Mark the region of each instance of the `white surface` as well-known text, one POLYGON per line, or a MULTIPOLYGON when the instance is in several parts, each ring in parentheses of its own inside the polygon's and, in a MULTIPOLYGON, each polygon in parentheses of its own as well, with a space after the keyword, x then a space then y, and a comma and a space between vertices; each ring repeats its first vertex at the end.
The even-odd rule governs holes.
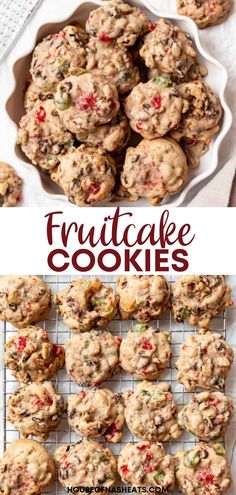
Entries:
MULTIPOLYGON (((3 79, 2 84, 2 97, 0 105, 0 110, 5 125, 0 128, 1 150, 1 159, 12 163, 24 179, 23 206, 56 205, 65 205, 69 204, 65 197, 56 195, 52 196, 46 193, 41 186, 41 182, 37 170, 24 160, 17 157, 14 151, 14 145, 16 138, 16 126, 10 119, 5 109, 5 103, 13 92, 15 83, 12 74, 12 68, 17 60, 30 52, 34 45, 36 35, 38 30, 42 24, 64 20, 78 7, 78 2, 74 0, 66 3, 62 0, 57 0, 57 8, 55 13, 53 0, 44 0, 35 14, 25 28, 19 37, 14 47, 6 58, 4 65, 0 67, 0 71, 3 79)), ((202 55, 201 60, 208 66, 209 74, 206 79, 220 95, 224 109, 224 124, 221 131, 212 144, 208 153, 202 158, 200 167, 191 173, 190 181, 181 193, 171 198, 167 203, 173 206, 178 206, 191 198, 185 194, 204 178, 209 176, 216 168, 218 161, 218 151, 220 143, 231 124, 231 117, 223 98, 224 89, 227 78, 224 68, 202 49, 199 42, 198 33, 196 26, 191 20, 171 14, 172 17, 179 26, 189 32, 195 40, 198 50, 202 55)), ((149 204, 141 199, 140 201, 132 204, 132 206, 143 206, 149 204)), ((22 97, 22 92, 20 92, 14 102, 15 109, 22 97)), ((162 6, 152 0, 154 7, 159 9, 162 6)), ((165 1, 163 8, 167 17, 168 15, 166 8, 167 3, 165 1)), ((214 43, 218 45, 218 35, 216 34, 214 38, 214 43)), ((22 77, 27 79, 27 75, 23 73, 22 77)), ((171 0, 170 6, 175 2, 171 0)), ((123 206, 128 203, 122 202, 123 206)), ((50 27, 46 33, 50 32, 50 27)))
MULTIPOLYGON (((194 332, 194 328, 186 324, 175 323, 171 318, 170 312, 165 312, 160 318, 158 322, 152 322, 153 325, 157 324, 161 330, 172 329, 172 350, 173 354, 169 368, 161 376, 159 381, 166 381, 171 383, 171 389, 176 402, 180 406, 188 402, 192 394, 183 392, 183 386, 176 381, 176 372, 174 365, 179 353, 179 348, 182 341, 186 339, 189 334, 194 332)), ((4 449, 7 444, 19 438, 19 434, 10 423, 3 421, 6 414, 6 403, 10 394, 17 389, 17 383, 13 378, 9 370, 4 371, 2 366, 2 373, 1 379, 6 378, 7 382, 4 388, 4 400, 0 403, 4 405, 0 409, 0 422, 2 435, 1 444, 4 449)), ((212 330, 217 331, 224 334, 236 353, 236 308, 229 308, 224 314, 212 319, 212 330)), ((68 330, 56 313, 53 307, 51 312, 44 325, 54 343, 63 344, 70 335, 68 330)), ((81 438, 69 429, 66 416, 59 426, 58 431, 51 433, 46 444, 47 448, 53 453, 59 443, 68 443, 77 441, 81 438)), ((103 385, 117 392, 123 392, 128 389, 133 389, 138 380, 133 380, 131 376, 124 372, 120 372, 103 385)), ((227 454, 233 473, 235 487, 236 485, 236 460, 235 451, 236 423, 234 419, 228 431, 226 444, 227 454)), ((168 452, 173 454, 180 448, 190 449, 195 443, 194 436, 184 431, 179 439, 165 443, 165 447, 168 452)), ((57 379, 54 380, 59 391, 66 399, 67 395, 82 389, 69 379, 65 371, 60 371, 57 379)), ((46 281, 51 286, 53 293, 65 287, 72 278, 67 276, 46 276, 46 281)), ((109 330, 116 335, 124 337, 132 322, 113 320, 109 326, 109 330)), ((235 362, 227 379, 226 391, 233 398, 236 405, 236 381, 235 376, 236 364, 235 362)), ((116 456, 122 448, 122 444, 131 441, 137 441, 125 427, 122 443, 118 444, 108 444, 116 456)), ((5 325, 0 321, 0 339, 8 340, 12 333, 12 325, 5 325)), ((236 302, 236 276, 231 276, 226 279, 233 289, 233 296, 236 302)), ((56 483, 47 493, 63 495, 65 491, 56 483)), ((99 277, 104 281, 114 284, 114 277, 99 277)), ((226 494, 233 495, 233 489, 226 494)), ((177 495, 177 489, 173 493, 177 495)))

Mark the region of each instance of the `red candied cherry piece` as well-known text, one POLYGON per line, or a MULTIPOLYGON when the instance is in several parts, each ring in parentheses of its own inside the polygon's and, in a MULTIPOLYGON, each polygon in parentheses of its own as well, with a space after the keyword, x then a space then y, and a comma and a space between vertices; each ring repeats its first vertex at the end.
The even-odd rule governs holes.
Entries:
POLYGON ((24 350, 26 346, 27 342, 27 339, 25 337, 21 336, 20 336, 18 337, 14 340, 14 342, 16 347, 19 352, 20 350, 20 352, 24 350))
POLYGON ((43 122, 44 121, 46 116, 46 112, 43 106, 40 106, 39 109, 36 114, 36 118, 35 120, 39 122, 43 122))

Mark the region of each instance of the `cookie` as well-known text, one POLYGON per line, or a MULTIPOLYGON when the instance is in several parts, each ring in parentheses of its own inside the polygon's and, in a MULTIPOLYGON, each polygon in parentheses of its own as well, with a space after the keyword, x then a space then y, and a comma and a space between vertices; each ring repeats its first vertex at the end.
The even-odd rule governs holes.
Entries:
POLYGON ((147 82, 138 84, 131 92, 125 100, 124 107, 126 114, 130 120, 130 124, 133 130, 140 134, 143 137, 147 139, 153 139, 163 136, 172 129, 178 126, 181 118, 182 106, 182 99, 178 90, 174 87, 168 87, 172 83, 165 77, 157 77, 147 82))
POLYGON ((223 336, 217 333, 206 332, 208 333, 202 334, 190 335, 185 342, 182 343, 179 357, 176 362, 176 367, 178 371, 177 378, 179 382, 183 384, 186 391, 190 391, 198 387, 205 389, 215 388, 220 390, 224 390, 225 380, 228 372, 233 362, 234 356, 233 350, 230 345, 226 342, 223 336))
POLYGON ((208 493, 220 495, 226 492, 232 482, 231 477, 229 464, 225 458, 225 452, 223 446, 220 444, 211 444, 211 446, 203 443, 198 443, 192 450, 186 451, 182 450, 176 452, 176 460, 177 464, 176 473, 176 481, 181 492, 186 495, 204 495, 208 493))
POLYGON ((145 323, 158 318, 160 314, 167 310, 170 304, 170 290, 167 281, 163 276, 157 275, 131 275, 127 276, 117 276, 116 292, 118 299, 118 306, 120 315, 123 320, 134 319, 141 323, 145 323))
POLYGON ((92 440, 84 440, 80 442, 66 446, 59 447, 55 453, 55 460, 57 461, 59 468, 59 481, 65 489, 77 487, 103 487, 110 488, 115 484, 116 478, 116 461, 110 449, 104 447, 100 444, 92 440))
POLYGON ((128 142, 131 136, 131 130, 128 119, 123 111, 119 111, 118 113, 109 123, 97 126, 94 130, 86 131, 82 131, 76 135, 78 141, 86 142, 92 145, 109 152, 118 152, 122 150, 128 142))
POLYGON ((218 275, 186 275, 188 276, 179 277, 173 287, 173 300, 172 307, 174 318, 180 322, 186 320, 192 325, 197 325, 202 332, 207 331, 210 326, 212 318, 220 313, 226 308, 233 304, 231 296, 231 288, 226 284, 224 276, 218 275))
POLYGON ((42 384, 34 383, 19 387, 10 398, 8 402, 8 421, 14 425, 17 430, 19 430, 22 436, 27 437, 30 435, 41 437, 44 441, 47 439, 50 432, 56 430, 62 418, 64 410, 64 404, 62 396, 57 393, 52 383, 53 382, 45 382, 42 384))
POLYGON ((112 120, 118 112, 120 104, 119 103, 118 92, 115 84, 101 73, 93 72, 83 74, 79 76, 72 76, 68 77, 58 84, 54 100, 55 104, 63 123, 67 129, 73 133, 77 134, 82 131, 92 130, 98 125, 106 124, 112 120))
POLYGON ((6 163, 0 161, 0 207, 12 207, 16 205, 19 201, 21 196, 22 184, 22 180, 17 174, 13 167, 6 163))
POLYGON ((139 52, 147 67, 157 69, 159 75, 168 74, 174 77, 183 78, 187 73, 196 60, 197 54, 194 48, 191 36, 174 25, 165 19, 160 19, 155 23, 153 25, 153 29, 151 32, 144 36, 144 43, 139 52))
POLYGON ((169 492, 173 491, 175 482, 174 467, 174 460, 172 456, 165 453, 165 449, 161 443, 155 443, 143 441, 135 444, 127 443, 122 449, 118 458, 118 472, 122 481, 126 484, 130 484, 135 487, 157 487, 165 492, 169 492))
POLYGON ((67 153, 73 146, 74 142, 74 138, 61 121, 58 111, 54 104, 53 100, 47 100, 42 103, 37 100, 33 108, 26 113, 20 120, 17 140, 17 144, 21 145, 22 150, 34 165, 38 166, 47 172, 50 172, 55 166, 59 164, 61 156, 67 153))
POLYGON ((116 172, 115 163, 112 157, 101 148, 90 145, 83 144, 77 148, 74 148, 61 158, 59 166, 52 172, 51 176, 52 180, 58 184, 63 190, 70 202, 79 206, 87 206, 94 205, 110 197, 115 185, 115 176, 116 172))
POLYGON ((58 33, 50 35, 43 39, 43 41, 37 45, 33 53, 30 71, 33 80, 41 90, 54 90, 59 82, 70 75, 76 75, 81 73, 81 69, 85 68, 86 62, 86 55, 85 44, 87 40, 87 37, 83 29, 77 26, 67 26, 58 33))
POLYGON ((97 386, 103 381, 110 379, 119 369, 119 358, 118 354, 119 348, 119 338, 114 336, 106 330, 92 330, 89 332, 85 332, 79 335, 74 336, 73 338, 65 342, 66 356, 66 367, 68 375, 79 385, 90 386, 90 385, 97 386))
POLYGON ((188 166, 190 169, 194 169, 198 167, 200 164, 200 158, 208 151, 209 147, 209 146, 208 142, 193 140, 187 139, 183 139, 179 142, 186 156, 188 166))
POLYGON ((104 1, 102 6, 90 12, 86 25, 86 30, 89 35, 95 37, 104 42, 109 43, 115 40, 119 45, 130 46, 134 45, 138 37, 148 30, 148 19, 144 13, 139 9, 131 6, 121 0, 110 0, 108 1, 104 1))
POLYGON ((95 438, 104 436, 106 441, 115 443, 120 441, 122 434, 122 429, 124 422, 124 407, 122 403, 122 399, 121 394, 115 393, 108 389, 102 388, 101 389, 82 391, 68 397, 68 405, 67 409, 68 417, 68 422, 71 428, 76 431, 79 435, 89 438, 95 438))
POLYGON ((53 377, 60 369, 64 367, 65 359, 64 350, 62 346, 53 344, 49 338, 47 332, 39 327, 27 326, 9 339, 5 345, 4 364, 6 368, 10 369, 13 375, 20 383, 27 384, 30 382, 43 382, 53 377))
POLYGON ((131 327, 126 338, 122 340, 120 347, 120 365, 124 370, 140 380, 144 379, 153 380, 157 379, 167 366, 171 357, 171 347, 170 343, 171 339, 170 332, 160 332, 160 330, 149 327, 145 324, 136 324, 131 327))
POLYGON ((189 17, 194 20, 199 28, 206 28, 204 27, 220 24, 226 20, 232 8, 233 3, 232 0, 215 0, 213 4, 211 0, 177 0, 177 10, 180 15, 184 15, 189 17))
POLYGON ((33 440, 19 439, 10 444, 0 461, 0 486, 1 494, 6 495, 39 495, 46 490, 49 485, 53 482, 56 476, 56 470, 54 462, 51 456, 44 446, 38 442, 33 440))
POLYGON ((131 147, 127 149, 124 166, 121 176, 121 184, 128 194, 130 201, 135 201, 141 198, 147 198, 153 206, 160 204, 163 198, 176 193, 180 191, 186 182, 188 170, 186 158, 181 148, 176 141, 169 138, 158 138, 151 141, 144 139, 135 147, 131 147))
POLYGON ((43 90, 39 87, 37 86, 36 82, 31 80, 25 92, 24 97, 24 107, 26 111, 28 111, 34 109, 36 105, 40 102, 41 105, 43 105, 45 101, 54 99, 54 90, 43 90))
POLYGON ((229 397, 225 396, 222 392, 214 391, 216 392, 205 391, 197 394, 194 394, 190 402, 182 408, 178 415, 178 422, 181 428, 191 433, 200 440, 208 442, 209 441, 214 441, 220 437, 224 436, 227 426, 229 423, 233 414, 234 410, 233 400, 229 397))
POLYGON ((128 49, 121 45, 119 45, 115 42, 108 43, 99 39, 100 38, 91 37, 86 47, 87 53, 87 64, 86 69, 87 71, 96 70, 101 71, 102 74, 113 81, 121 95, 128 92, 138 83, 140 79, 138 67, 134 65, 132 57, 128 49))
POLYGON ((188 83, 179 84, 178 89, 183 100, 183 109, 180 123, 177 129, 171 132, 171 136, 178 141, 183 137, 190 139, 208 141, 216 133, 217 133, 220 127, 219 123, 222 115, 222 109, 219 97, 209 85, 200 80, 196 80, 188 83))
POLYGON ((51 304, 51 291, 47 284, 40 278, 35 276, 0 276, 0 320, 8 322, 18 328, 23 328, 33 323, 36 323, 44 319, 48 314, 51 304))
POLYGON ((114 294, 111 286, 102 282, 97 278, 90 279, 79 279, 72 282, 63 290, 54 295, 54 303, 56 304, 58 312, 62 315, 64 322, 73 332, 81 332, 90 330, 93 328, 105 326, 113 319, 116 314, 116 295, 114 294))
POLYGON ((162 382, 158 384, 151 383, 147 381, 143 381, 137 385, 134 392, 130 391, 125 392, 125 419, 128 427, 132 434, 138 438, 155 442, 165 442, 179 437, 181 433, 176 419, 177 413, 177 408, 173 396, 169 390, 170 387, 168 383, 162 382))

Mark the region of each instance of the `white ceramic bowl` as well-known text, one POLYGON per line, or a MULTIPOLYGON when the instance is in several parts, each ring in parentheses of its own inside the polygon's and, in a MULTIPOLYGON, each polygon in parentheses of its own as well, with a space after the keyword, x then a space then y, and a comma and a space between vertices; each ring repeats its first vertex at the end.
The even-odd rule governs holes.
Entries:
MULTIPOLYGON (((100 0, 89 2, 77 2, 70 0, 70 5, 64 6, 64 2, 58 1, 56 9, 49 9, 50 14, 46 16, 45 3, 49 5, 49 1, 44 2, 37 13, 36 20, 32 18, 21 35, 10 57, 11 66, 7 76, 8 82, 5 113, 6 119, 6 126, 9 130, 11 142, 10 146, 14 152, 14 160, 18 165, 17 170, 21 171, 26 183, 29 179, 34 192, 31 200, 32 206, 37 205, 44 206, 49 204, 59 205, 57 204, 70 205, 67 199, 52 181, 48 178, 29 162, 25 156, 15 144, 18 123, 24 112, 23 103, 23 91, 27 80, 29 76, 28 72, 31 58, 31 53, 36 43, 49 34, 58 32, 63 26, 71 22, 80 22, 84 23, 90 11, 102 4, 100 0)), ((181 192, 166 199, 161 203, 170 206, 181 206, 194 187, 212 174, 217 169, 220 144, 232 125, 232 115, 226 102, 224 95, 228 77, 226 69, 203 49, 200 43, 197 27, 193 21, 186 17, 161 13, 146 0, 133 0, 132 4, 141 7, 149 16, 152 21, 159 17, 165 17, 173 21, 176 25, 190 34, 197 50, 199 61, 207 67, 208 73, 206 80, 219 95, 224 112, 220 132, 214 137, 207 154, 202 157, 200 166, 194 170, 190 171, 187 183, 181 192)), ((98 206, 149 206, 149 202, 143 199, 133 203, 126 201, 117 203, 103 202, 98 206)), ((9 148, 9 162, 12 163, 12 153, 9 148)), ((27 183, 26 193, 31 194, 27 183)), ((25 201, 28 206, 29 201, 25 201)))

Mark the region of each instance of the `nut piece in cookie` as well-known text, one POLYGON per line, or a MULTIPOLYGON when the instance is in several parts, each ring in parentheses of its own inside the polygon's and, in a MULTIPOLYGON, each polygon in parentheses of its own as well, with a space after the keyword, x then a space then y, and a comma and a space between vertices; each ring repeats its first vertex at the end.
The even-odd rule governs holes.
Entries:
POLYGON ((55 452, 54 456, 59 468, 59 480, 63 487, 69 489, 80 486, 85 487, 104 487, 108 488, 113 486, 116 481, 116 461, 110 449, 104 447, 99 443, 92 440, 88 440, 84 439, 83 441, 65 446, 59 447, 55 452))
POLYGON ((148 31, 148 27, 149 21, 145 14, 139 9, 131 6, 121 0, 107 0, 109 1, 104 1, 102 6, 90 12, 89 17, 86 23, 86 30, 89 35, 94 36, 108 44, 115 40, 118 44, 126 46, 133 46, 139 36, 148 31))
POLYGON ((220 24, 226 20, 232 8, 233 2, 232 0, 215 0, 214 3, 210 0, 177 0, 177 11, 180 15, 184 15, 189 17, 194 20, 199 28, 206 28, 204 27, 220 24))
POLYGON ((120 316, 123 320, 134 319, 141 323, 146 323, 157 318, 162 313, 170 306, 170 290, 167 281, 163 276, 157 275, 132 275, 128 276, 121 276, 117 277, 116 293, 118 298, 118 304, 120 316))
POLYGON ((189 34, 181 30, 165 19, 159 19, 153 26, 154 28, 151 32, 144 36, 144 43, 140 50, 140 55, 144 60, 147 67, 157 69, 159 75, 168 74, 172 77, 184 78, 190 68, 196 62, 197 54, 193 46, 193 42, 189 34))
POLYGON ((79 76, 70 76, 58 84, 56 93, 54 99, 55 104, 63 123, 67 129, 76 134, 85 130, 93 130, 97 125, 101 125, 110 122, 117 113, 120 106, 117 88, 115 84, 101 73, 93 72, 83 74, 79 76))
POLYGON ((181 118, 182 106, 182 99, 177 88, 171 86, 171 80, 167 77, 157 77, 145 83, 140 83, 134 88, 125 100, 124 107, 126 114, 130 120, 130 124, 133 130, 137 132, 147 139, 152 139, 160 137, 166 134, 172 129, 177 128, 181 118))
POLYGON ((96 70, 101 71, 103 75, 112 80, 116 84, 119 94, 123 94, 128 92, 138 83, 140 79, 138 67, 134 65, 132 57, 128 49, 114 42, 106 43, 108 42, 101 41, 97 38, 91 37, 86 47, 87 53, 87 64, 86 69, 87 71, 96 70))
POLYGON ((178 89, 183 100, 183 107, 181 120, 177 129, 171 132, 171 136, 178 141, 183 137, 185 138, 209 142, 212 136, 217 133, 220 127, 219 123, 222 115, 222 109, 219 97, 210 86, 200 80, 196 80, 188 83, 179 84, 178 89))
POLYGON ((197 394, 194 394, 190 402, 182 408, 178 415, 178 422, 180 427, 196 436, 200 440, 208 442, 209 441, 214 441, 225 434, 226 429, 234 413, 234 409, 233 400, 229 397, 225 396, 222 392, 216 391, 213 392, 209 391, 205 391, 197 394))
POLYGON ((8 322, 18 328, 23 328, 33 323, 36 323, 42 320, 48 315, 51 305, 51 291, 47 284, 39 277, 26 275, 27 276, 0 276, 0 320, 8 322))
POLYGON ((147 198, 153 206, 160 204, 163 198, 176 193, 180 191, 184 185, 187 179, 188 168, 185 155, 178 143, 170 138, 159 138, 151 140, 143 139, 135 148, 131 147, 127 149, 125 161, 123 170, 121 174, 121 183, 123 187, 129 195, 128 200, 135 201, 141 198, 147 198))
POLYGON ((43 384, 33 383, 18 388, 10 398, 8 402, 8 421, 12 423, 20 432, 24 437, 28 437, 29 435, 38 436, 45 440, 47 439, 50 432, 56 430, 62 418, 64 410, 64 404, 62 396, 57 393, 52 382, 44 382, 43 384))
POLYGON ((168 383, 163 382, 156 384, 146 381, 144 381, 138 384, 134 392, 130 391, 125 392, 125 418, 129 429, 133 435, 141 439, 146 440, 161 442, 169 441, 172 438, 178 438, 181 433, 176 419, 177 413, 177 408, 173 396, 169 390, 170 387, 168 383))
POLYGON ((58 33, 47 36, 42 42, 37 45, 33 53, 30 71, 33 80, 42 91, 53 91, 61 80, 71 75, 79 75, 86 64, 86 54, 85 45, 87 41, 87 35, 81 27, 77 26, 67 26, 58 33))
POLYGON ((102 388, 93 390, 81 391, 68 397, 68 405, 67 409, 69 426, 73 429, 80 435, 89 438, 95 438, 104 436, 106 441, 115 443, 120 441, 122 434, 122 429, 124 422, 124 407, 122 403, 122 399, 121 394, 115 393, 108 389, 102 388))
POLYGON ((50 172, 53 168, 59 164, 61 156, 73 147, 74 139, 73 135, 67 129, 63 124, 59 116, 59 113, 53 101, 49 99, 43 102, 36 100, 35 104, 32 109, 28 111, 21 119, 19 125, 19 129, 17 139, 17 144, 21 145, 22 150, 34 165, 38 166, 47 172, 50 172))
POLYGON ((11 370, 14 377, 21 383, 27 384, 30 382, 43 382, 53 377, 60 369, 64 367, 65 359, 64 348, 59 345, 53 344, 45 330, 38 327, 28 326, 9 339, 5 345, 4 364, 7 368, 11 370))
POLYGON ((27 495, 39 495, 46 490, 49 485, 56 479, 56 468, 53 460, 50 454, 43 445, 36 441, 24 439, 19 439, 10 444, 0 461, 0 481, 1 493, 4 495, 18 495, 22 494, 27 495))
POLYGON ((113 319, 116 314, 116 295, 114 294, 111 286, 102 282, 97 277, 90 280, 86 279, 79 279, 72 282, 62 291, 54 295, 54 303, 56 304, 58 311, 62 316, 65 324, 74 332, 78 332, 87 331, 93 328, 105 326, 113 319))
POLYGON ((193 495, 191 494, 204 495, 207 493, 222 495, 230 486, 232 482, 229 464, 225 458, 225 452, 222 444, 212 443, 211 446, 203 443, 199 443, 190 450, 188 451, 181 450, 176 452, 176 456, 175 458, 177 463, 176 472, 176 478, 177 484, 181 492, 186 495, 193 495))
POLYGON ((119 337, 116 337, 106 330, 91 330, 75 336, 71 339, 65 342, 66 356, 66 370, 71 379, 81 386, 98 386, 101 382, 111 378, 116 373, 119 371, 119 349, 120 341, 119 337))
POLYGON ((160 375, 167 367, 171 357, 171 339, 170 332, 160 332, 160 330, 149 327, 145 324, 136 324, 131 327, 126 338, 122 340, 120 347, 120 365, 124 370, 132 375, 136 378, 142 380, 142 379, 153 380, 157 379, 160 375))
POLYGON ((210 327, 212 318, 220 313, 226 308, 232 305, 233 303, 231 296, 231 288, 226 284, 224 276, 218 275, 187 275, 177 279, 173 287, 173 300, 172 307, 174 318, 179 322, 186 320, 188 321, 190 325, 197 325, 201 332, 207 331, 210 327))
POLYGON ((162 444, 144 441, 137 443, 128 443, 122 449, 118 458, 118 472, 123 482, 127 484, 129 483, 135 487, 161 487, 164 493, 173 491, 175 482, 174 467, 174 459, 171 455, 167 455, 162 444))
POLYGON ((0 162, 0 207, 12 207, 16 205, 20 201, 22 185, 22 179, 18 176, 13 167, 8 164, 4 162, 0 162))
POLYGON ((178 382, 183 384, 186 391, 190 391, 198 387, 205 389, 215 388, 220 390, 224 390, 225 380, 227 375, 233 362, 234 357, 234 353, 231 347, 220 334, 208 332, 204 334, 191 335, 181 345, 179 357, 176 362, 176 367, 178 371, 177 378, 178 382))

